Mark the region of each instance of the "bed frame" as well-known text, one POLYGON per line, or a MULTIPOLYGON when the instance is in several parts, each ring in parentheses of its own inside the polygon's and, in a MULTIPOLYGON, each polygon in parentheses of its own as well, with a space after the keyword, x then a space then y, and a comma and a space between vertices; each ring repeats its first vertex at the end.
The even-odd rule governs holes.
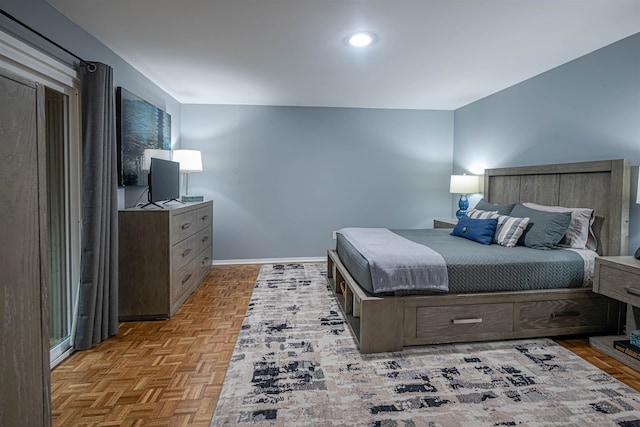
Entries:
MULTIPOLYGON (((620 326, 620 306, 618 302, 592 292, 590 288, 581 288, 471 294, 454 294, 427 296, 377 297, 363 290, 348 272, 335 250, 328 250, 328 279, 362 353, 400 351, 405 346, 457 342, 482 341, 580 334, 614 333, 620 326)), ((535 202, 541 204, 571 207, 589 207, 594 209, 596 217, 594 228, 598 238, 598 252, 602 255, 626 255, 628 251, 629 184, 630 176, 628 159, 493 169, 484 170, 484 198, 493 203, 535 202)))

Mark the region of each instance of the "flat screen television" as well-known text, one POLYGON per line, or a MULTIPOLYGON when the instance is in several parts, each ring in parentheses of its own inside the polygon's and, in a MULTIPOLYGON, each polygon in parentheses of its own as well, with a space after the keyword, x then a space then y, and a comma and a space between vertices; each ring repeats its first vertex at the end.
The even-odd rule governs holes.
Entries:
POLYGON ((151 158, 149 176, 148 204, 144 206, 153 205, 161 207, 157 202, 165 202, 173 200, 178 200, 180 196, 180 176, 179 167, 180 163, 163 159, 155 158, 151 158))

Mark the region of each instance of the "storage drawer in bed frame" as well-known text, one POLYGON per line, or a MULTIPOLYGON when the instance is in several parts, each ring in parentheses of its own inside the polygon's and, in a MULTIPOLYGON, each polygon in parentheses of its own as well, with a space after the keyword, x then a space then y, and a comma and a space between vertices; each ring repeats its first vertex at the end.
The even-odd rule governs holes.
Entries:
POLYGON ((458 342, 464 342, 612 332, 618 328, 620 305, 617 301, 594 293, 588 288, 492 293, 402 297, 376 297, 361 289, 346 269, 334 250, 328 250, 328 279, 362 353, 371 353, 402 350, 404 346, 458 342))

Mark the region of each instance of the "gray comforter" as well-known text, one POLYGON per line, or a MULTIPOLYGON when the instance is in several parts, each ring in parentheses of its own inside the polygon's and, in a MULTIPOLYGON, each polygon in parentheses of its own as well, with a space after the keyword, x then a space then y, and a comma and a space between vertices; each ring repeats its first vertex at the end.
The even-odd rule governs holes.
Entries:
MULTIPOLYGON (((420 245, 425 245, 439 253, 445 261, 448 275, 449 293, 469 293, 568 288, 585 286, 585 264, 582 257, 573 251, 563 249, 544 251, 518 246, 509 249, 496 244, 484 245, 462 238, 449 235, 451 230, 441 229, 421 229, 419 230, 391 230, 396 234, 420 245)), ((337 251, 342 261, 355 280, 368 292, 380 294, 373 289, 370 269, 366 258, 356 250, 344 236, 338 234, 337 251)), ((433 293, 428 289, 420 291, 418 285, 415 291, 407 292, 402 290, 395 292, 396 296, 410 293, 433 293)))

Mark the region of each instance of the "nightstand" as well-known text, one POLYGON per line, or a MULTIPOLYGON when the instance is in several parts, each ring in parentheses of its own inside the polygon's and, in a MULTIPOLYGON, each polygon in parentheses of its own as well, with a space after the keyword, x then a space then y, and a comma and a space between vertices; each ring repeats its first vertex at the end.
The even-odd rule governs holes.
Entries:
POLYGON ((433 228, 450 228, 450 229, 454 228, 458 221, 459 220, 455 218, 453 219, 434 219, 433 224, 433 228))
POLYGON ((625 354, 613 348, 613 340, 628 340, 630 331, 638 328, 636 318, 640 319, 640 270, 640 261, 631 256, 606 256, 596 258, 593 285, 593 291, 607 296, 628 305, 626 312, 626 335, 602 336, 591 337, 589 341, 591 346, 635 369, 640 371, 640 361, 625 354))

